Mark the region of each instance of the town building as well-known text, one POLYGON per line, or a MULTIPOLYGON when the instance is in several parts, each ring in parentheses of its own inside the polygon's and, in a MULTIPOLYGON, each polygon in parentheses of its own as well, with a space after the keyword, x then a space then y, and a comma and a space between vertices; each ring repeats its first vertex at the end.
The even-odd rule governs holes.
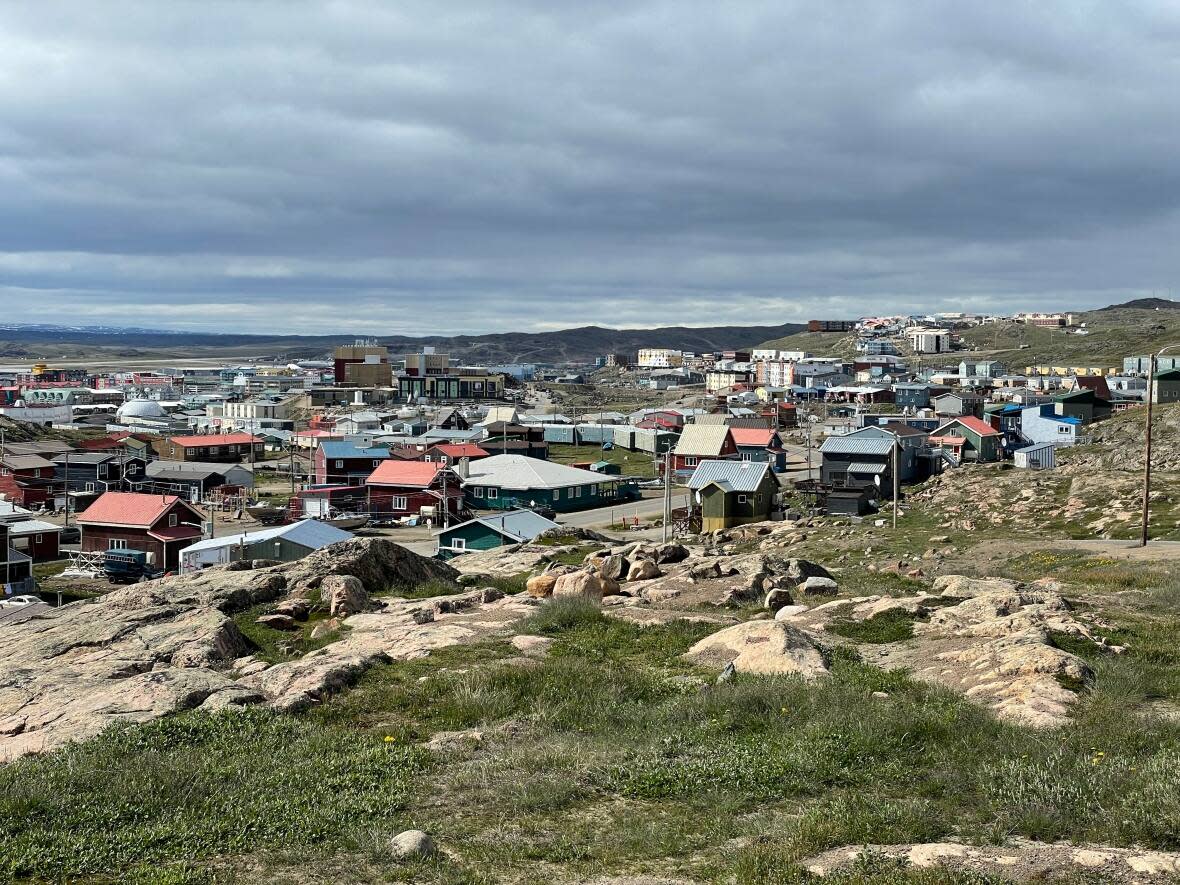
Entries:
POLYGON ((181 550, 202 539, 204 515, 197 509, 179 497, 123 492, 105 492, 76 519, 81 531, 81 549, 85 552, 100 552, 130 549, 148 553, 155 568, 176 572, 179 568, 181 550))
POLYGON ((575 511, 629 502, 639 497, 639 486, 632 480, 605 476, 598 473, 519 455, 501 454, 470 463, 468 475, 463 479, 467 505, 474 509, 513 510, 524 508, 548 507, 558 512, 575 511))
POLYGON ((264 441, 258 436, 248 433, 227 433, 223 434, 188 435, 165 437, 153 441, 153 449, 160 458, 175 461, 198 461, 230 463, 260 459, 265 455, 264 441))
POLYGON ((640 348, 638 352, 637 365, 642 368, 672 368, 682 366, 684 362, 684 354, 678 350, 659 348, 640 348))
POLYGON ((1002 445, 1003 433, 978 417, 972 416, 963 416, 949 421, 937 428, 929 437, 929 443, 942 449, 958 461, 992 462, 1002 460, 1004 453, 1002 445))
POLYGON ((700 507, 702 532, 710 532, 750 523, 768 520, 775 509, 779 486, 767 461, 729 461, 707 460, 697 466, 688 480, 688 488, 693 492, 694 504, 700 507))
POLYGON ((466 553, 494 549, 507 545, 531 542, 544 532, 559 529, 559 524, 530 510, 520 509, 478 517, 435 532, 437 546, 436 551, 438 556, 445 559, 466 553))
POLYGON ((434 520, 436 525, 443 520, 444 510, 449 511, 449 519, 453 520, 462 511, 464 495, 459 475, 449 467, 439 462, 391 459, 381 462, 364 482, 367 492, 367 509, 370 514, 386 518, 398 518, 417 516, 434 520))
POLYGON ((360 387, 389 387, 392 382, 392 367, 390 362, 388 348, 378 345, 375 339, 357 341, 351 345, 344 345, 336 348, 333 355, 333 378, 336 385, 348 385, 360 387))
POLYGON ((737 445, 728 426, 724 424, 693 424, 685 426, 672 451, 671 466, 675 478, 687 478, 702 461, 711 459, 726 460, 735 460, 739 458, 737 445))
POLYGON ((323 547, 351 539, 354 535, 321 520, 308 519, 285 525, 256 531, 202 540, 184 548, 181 553, 180 573, 190 573, 209 566, 254 560, 296 561, 323 547))
POLYGON ((907 330, 907 337, 914 352, 919 354, 938 353, 945 353, 951 350, 951 331, 943 328, 933 328, 917 327, 907 330))

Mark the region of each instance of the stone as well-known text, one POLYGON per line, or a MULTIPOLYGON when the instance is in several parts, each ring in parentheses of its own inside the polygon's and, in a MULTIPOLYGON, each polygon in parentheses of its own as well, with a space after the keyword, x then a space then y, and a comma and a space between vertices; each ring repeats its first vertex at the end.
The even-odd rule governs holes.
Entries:
POLYGON ((649 559, 640 559, 631 564, 626 577, 626 581, 635 581, 650 580, 661 576, 661 572, 656 563, 649 559))
POLYGON ((771 612, 777 612, 785 606, 792 605, 793 601, 791 594, 788 590, 780 588, 773 588, 767 593, 764 602, 764 607, 771 612))
POLYGON ((485 736, 483 731, 476 729, 449 731, 436 732, 424 745, 430 751, 444 754, 465 752, 479 747, 484 741, 485 736))
POLYGON ((345 616, 359 613, 367 609, 370 602, 369 595, 359 578, 349 575, 330 575, 323 579, 320 586, 321 595, 332 616, 345 616))
POLYGON ((784 621, 793 619, 808 612, 810 607, 804 605, 787 605, 778 609, 775 614, 775 620, 784 621))
POLYGON ((582 571, 560 576, 553 589, 553 597, 580 597, 597 603, 601 603, 603 592, 602 584, 597 575, 586 571, 582 571))
POLYGON ((812 596, 837 595, 838 591, 838 586, 835 580, 829 577, 822 577, 816 576, 804 579, 798 586, 805 595, 812 596))
POLYGON ((255 623, 268 628, 286 631, 294 631, 300 629, 294 618, 287 614, 267 614, 256 618, 255 623))
POLYGON ((391 839, 389 845, 390 856, 399 861, 426 859, 433 856, 437 853, 437 848, 429 835, 422 830, 407 830, 398 834, 391 839))
POLYGON ((604 597, 620 595, 624 592, 618 582, 612 579, 599 577, 599 581, 602 588, 602 593, 604 597))
POLYGON ((626 579, 630 566, 629 560, 624 556, 616 554, 612 554, 607 556, 600 561, 598 569, 600 577, 610 578, 617 581, 626 579))
POLYGON ((689 552, 687 548, 679 544, 671 543, 658 545, 655 550, 655 561, 659 564, 676 564, 682 562, 690 556, 689 552))
POLYGON ((703 639, 691 647, 684 657, 702 665, 722 665, 732 663, 737 672, 774 675, 794 674, 808 679, 830 676, 828 667, 818 646, 807 633, 779 620, 747 622, 728 627, 703 639))
POLYGON ((528 635, 513 636, 510 641, 511 645, 527 657, 541 658, 547 656, 554 642, 551 638, 528 635))
POLYGON ((505 595, 502 591, 495 587, 487 586, 480 589, 479 594, 479 601, 484 604, 491 603, 503 598, 505 595))
POLYGON ((535 598, 547 598, 553 595, 553 591, 558 581, 558 577, 551 574, 542 574, 528 578, 526 584, 526 592, 531 596, 535 598))
POLYGON ((327 622, 320 622, 313 627, 309 635, 310 639, 315 640, 321 639, 329 635, 333 632, 334 628, 330 626, 327 622))
POLYGON ((310 605, 306 600, 298 599, 288 599, 280 602, 273 607, 272 613, 286 615, 296 620, 302 621, 307 619, 310 613, 310 605))
POLYGON ((480 575, 472 573, 474 574, 465 574, 459 575, 455 582, 461 586, 473 586, 485 579, 485 576, 480 575))
POLYGON ((436 618, 436 614, 433 607, 418 607, 410 610, 410 616, 414 623, 421 625, 434 622, 436 618))
POLYGON ((784 574, 795 584, 799 585, 809 578, 823 578, 832 579, 833 577, 829 571, 819 564, 807 560, 796 558, 792 558, 787 561, 784 574))

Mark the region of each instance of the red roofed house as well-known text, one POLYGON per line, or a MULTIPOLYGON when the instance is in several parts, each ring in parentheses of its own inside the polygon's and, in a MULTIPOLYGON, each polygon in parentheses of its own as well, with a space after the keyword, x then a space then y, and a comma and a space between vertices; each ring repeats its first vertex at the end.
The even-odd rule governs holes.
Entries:
POLYGON ((262 438, 246 433, 234 433, 178 436, 153 440, 152 446, 162 460, 189 461, 235 463, 264 456, 264 444, 262 438))
POLYGON ((786 453, 778 432, 769 428, 747 427, 731 427, 730 432, 742 461, 769 462, 775 472, 784 471, 786 464, 786 453))
POLYGON ((928 437, 929 445, 943 448, 962 461, 992 462, 1001 460, 1004 454, 1002 446, 1003 434, 982 419, 972 416, 964 416, 949 421, 938 428, 928 437))
POLYGON ((437 462, 447 464, 455 464, 464 458, 473 461, 488 457, 490 453, 478 445, 470 443, 444 443, 432 446, 422 453, 421 460, 427 462, 437 462))
POLYGON ((445 495, 452 518, 462 510, 463 496, 459 475, 439 462, 389 460, 381 463, 366 480, 369 512, 395 518, 420 515, 423 507, 434 508, 436 514, 441 512, 445 485, 445 495))
POLYGON ((81 551, 98 552, 121 549, 139 550, 152 554, 152 561, 159 568, 175 572, 179 567, 180 550, 202 539, 203 513, 177 496, 119 492, 105 492, 76 519, 81 531, 81 551))

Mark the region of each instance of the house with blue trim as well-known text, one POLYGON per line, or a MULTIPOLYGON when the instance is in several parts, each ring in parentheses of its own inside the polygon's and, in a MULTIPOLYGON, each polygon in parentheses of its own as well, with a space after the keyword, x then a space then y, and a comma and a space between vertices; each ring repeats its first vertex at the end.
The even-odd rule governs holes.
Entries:
POLYGON ((1021 411, 1020 430, 1021 436, 1029 443, 1043 443, 1050 442, 1060 446, 1070 446, 1078 443, 1083 425, 1082 419, 1074 416, 1067 416, 1056 414, 1056 403, 1046 403, 1025 408, 1021 411))

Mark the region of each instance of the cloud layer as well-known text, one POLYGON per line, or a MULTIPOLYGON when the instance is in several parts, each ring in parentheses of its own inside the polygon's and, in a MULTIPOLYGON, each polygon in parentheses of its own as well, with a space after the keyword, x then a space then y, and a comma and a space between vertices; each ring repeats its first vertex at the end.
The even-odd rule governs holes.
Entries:
POLYGON ((777 322, 891 310, 1085 307, 1170 288, 1180 266, 1180 7, 1168 2, 1037 2, 864 4, 841 2, 453 2, 47 3, 0 5, 0 317, 9 321, 112 322, 207 330, 296 332, 453 333, 571 326, 777 322))

